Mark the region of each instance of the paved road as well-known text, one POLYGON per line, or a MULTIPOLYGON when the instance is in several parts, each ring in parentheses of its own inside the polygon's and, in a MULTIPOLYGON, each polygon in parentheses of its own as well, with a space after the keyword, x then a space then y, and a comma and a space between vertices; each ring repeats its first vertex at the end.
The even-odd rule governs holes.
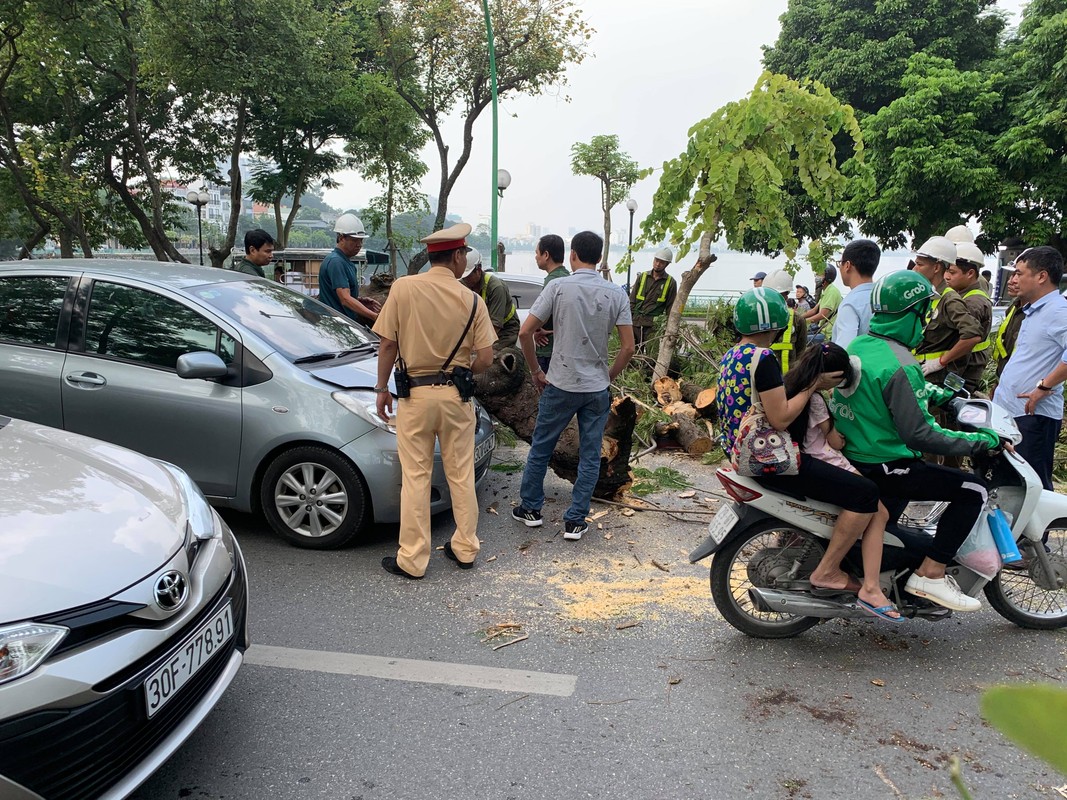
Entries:
MULTIPOLYGON (((359 547, 337 552, 309 552, 284 545, 251 516, 227 515, 245 549, 252 589, 251 632, 255 645, 230 691, 190 742, 135 796, 144 800, 166 798, 502 798, 914 798, 955 797, 946 763, 957 754, 975 798, 1052 797, 1067 780, 1014 749, 981 722, 976 709, 981 688, 1002 681, 1067 679, 1067 634, 1018 630, 989 610, 936 623, 910 622, 891 629, 878 621, 834 621, 789 641, 746 639, 720 620, 709 599, 706 564, 688 565, 684 554, 702 537, 702 527, 647 513, 627 519, 613 510, 579 544, 563 540, 558 528, 567 487, 552 477, 546 526, 530 531, 509 518, 519 478, 492 472, 480 493, 483 509, 496 506, 500 514, 482 513, 483 552, 477 569, 461 572, 436 551, 426 580, 412 583, 383 573, 378 562, 395 548, 396 529, 379 529, 359 547), (523 633, 528 639, 496 650, 491 648, 523 633)), ((435 546, 450 535, 448 514, 435 518, 435 546)), ((710 470, 698 480, 711 490, 710 470)), ((664 495, 663 503, 689 503, 664 495)))

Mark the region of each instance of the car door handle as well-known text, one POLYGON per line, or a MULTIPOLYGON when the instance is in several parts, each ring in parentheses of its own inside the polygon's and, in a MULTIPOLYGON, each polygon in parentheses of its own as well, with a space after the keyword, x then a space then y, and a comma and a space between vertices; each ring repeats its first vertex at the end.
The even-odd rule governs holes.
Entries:
POLYGON ((105 378, 94 373, 73 373, 66 376, 66 380, 70 383, 79 384, 83 384, 95 386, 104 386, 107 382, 105 378))

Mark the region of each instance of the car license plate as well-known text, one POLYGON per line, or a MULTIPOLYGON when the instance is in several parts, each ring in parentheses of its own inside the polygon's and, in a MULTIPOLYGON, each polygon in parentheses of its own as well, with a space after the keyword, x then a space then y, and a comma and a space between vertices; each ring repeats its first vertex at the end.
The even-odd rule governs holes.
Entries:
POLYGON ((721 544, 726 536, 739 520, 739 515, 735 510, 733 505, 724 505, 719 510, 709 524, 708 531, 709 535, 717 544, 721 544))
POLYGON ((149 719, 172 698, 210 659, 234 634, 230 603, 225 607, 208 620, 155 672, 144 683, 147 713, 149 719))
POLYGON ((474 458, 475 463, 479 462, 488 455, 495 449, 495 432, 493 432, 488 439, 487 439, 475 447, 474 458))

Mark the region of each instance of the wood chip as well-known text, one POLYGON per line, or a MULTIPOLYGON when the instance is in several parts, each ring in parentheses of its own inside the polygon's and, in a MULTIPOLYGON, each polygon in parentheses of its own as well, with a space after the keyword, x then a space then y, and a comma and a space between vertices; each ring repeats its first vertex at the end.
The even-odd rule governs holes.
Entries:
POLYGON ((486 510, 489 514, 498 515, 498 512, 496 504, 494 504, 487 507, 486 510))
POLYGON ((597 523, 597 526, 598 530, 603 530, 604 528, 603 523, 597 523))
POLYGON ((582 628, 578 626, 572 626, 571 625, 570 630, 575 633, 580 634, 584 633, 584 628, 582 628))
POLYGON ((613 534, 610 532, 608 532, 603 535, 604 540, 609 540, 613 538, 613 534))
POLYGON ((589 517, 589 521, 595 521, 605 516, 610 513, 610 509, 606 509, 598 512, 589 517))
POLYGON ((518 551, 524 551, 533 545, 533 540, 528 540, 521 543, 518 547, 518 551))
POLYGON ((658 569, 665 572, 670 572, 670 569, 656 560, 651 560, 651 564, 658 569))
POLYGON ((678 498, 683 499, 687 499, 695 497, 696 491, 690 490, 677 494, 678 498))
POLYGON ((640 621, 631 621, 629 622, 623 623, 616 625, 616 630, 623 630, 642 625, 640 621))
POLYGON ((631 517, 635 515, 635 509, 625 508, 621 512, 622 515, 626 517, 631 517))
POLYGON ((486 559, 486 563, 492 562, 496 560, 497 556, 494 555, 486 559))
POLYGON ((881 679, 871 679, 871 684, 876 686, 883 687, 886 685, 885 681, 881 679))

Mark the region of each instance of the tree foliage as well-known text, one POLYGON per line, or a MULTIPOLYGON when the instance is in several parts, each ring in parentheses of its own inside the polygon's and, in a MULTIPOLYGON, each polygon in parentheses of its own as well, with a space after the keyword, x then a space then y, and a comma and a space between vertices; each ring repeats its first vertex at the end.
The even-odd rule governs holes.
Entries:
POLYGON ((748 97, 728 104, 690 128, 687 149, 664 166, 651 211, 642 224, 643 239, 656 242, 668 239, 679 248, 679 262, 699 240, 698 263, 683 275, 661 344, 654 374, 665 375, 677 342, 682 309, 694 284, 711 263, 710 245, 724 236, 731 249, 745 250, 747 236, 755 234, 771 248, 783 250, 792 260, 801 244, 788 212, 795 200, 789 189, 798 184, 806 200, 831 218, 841 213, 845 204, 848 179, 842 170, 852 165, 840 164, 835 137, 844 136, 849 143, 853 165, 862 162, 864 151, 859 125, 851 107, 840 103, 821 83, 793 81, 785 76, 763 73, 748 97))
POLYGON ((596 135, 587 143, 574 143, 571 149, 573 174, 593 177, 600 181, 601 207, 604 217, 604 246, 600 267, 607 278, 611 228, 611 209, 627 197, 634 184, 652 171, 644 170, 627 154, 619 149, 619 140, 617 135, 596 135))
MULTIPOLYGON (((381 60, 396 89, 432 135, 438 155, 439 181, 435 227, 441 227, 447 215, 449 195, 471 156, 474 123, 491 102, 490 76, 483 9, 480 0, 362 0, 361 10, 377 24, 381 60), (460 148, 450 149, 443 127, 446 117, 455 112, 463 119, 460 148)), ((537 94, 564 83, 566 67, 583 61, 591 31, 573 0, 494 0, 489 7, 494 31, 498 95, 537 94)))

